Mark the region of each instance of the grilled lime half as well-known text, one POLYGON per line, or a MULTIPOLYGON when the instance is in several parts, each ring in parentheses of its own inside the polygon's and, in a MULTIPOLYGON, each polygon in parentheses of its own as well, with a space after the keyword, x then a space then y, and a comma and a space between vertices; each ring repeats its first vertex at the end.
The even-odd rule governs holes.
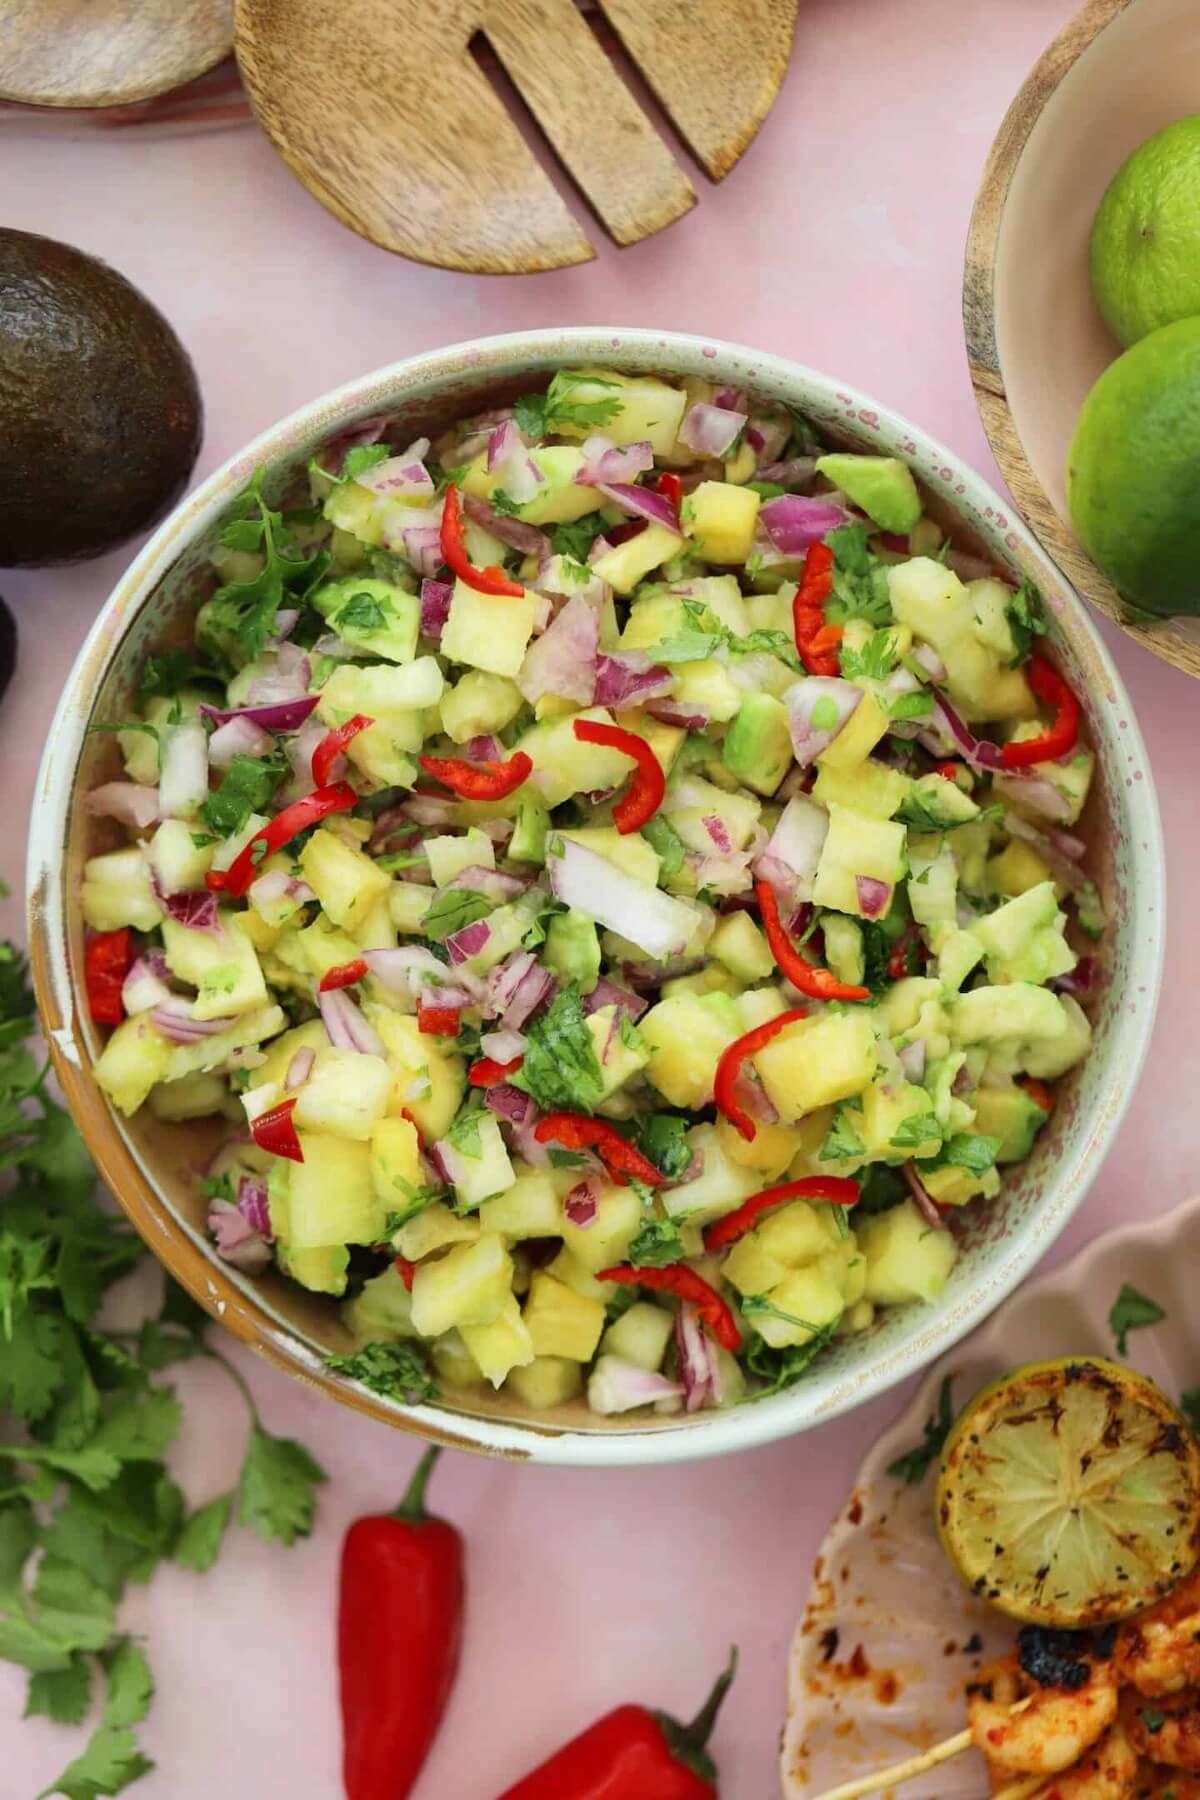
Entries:
POLYGON ((1061 1628, 1084 1629, 1127 1617, 1156 1601, 1190 1573, 1200 1556, 1200 1445, 1179 1412, 1150 1380, 1128 1368, 1097 1358, 1064 1359, 1022 1366, 978 1394, 959 1418, 946 1445, 937 1492, 938 1522, 943 1547, 973 1592, 1016 1620, 1061 1628))

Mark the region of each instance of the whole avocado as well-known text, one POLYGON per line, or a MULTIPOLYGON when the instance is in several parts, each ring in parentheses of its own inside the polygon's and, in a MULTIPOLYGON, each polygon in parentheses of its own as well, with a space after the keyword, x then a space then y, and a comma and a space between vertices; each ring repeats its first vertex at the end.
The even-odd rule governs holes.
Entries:
POLYGON ((107 265, 70 246, 20 230, 0 229, 0 567, 60 562, 96 555, 158 520, 180 493, 196 460, 201 438, 202 404, 193 365, 171 326, 139 290, 107 265))

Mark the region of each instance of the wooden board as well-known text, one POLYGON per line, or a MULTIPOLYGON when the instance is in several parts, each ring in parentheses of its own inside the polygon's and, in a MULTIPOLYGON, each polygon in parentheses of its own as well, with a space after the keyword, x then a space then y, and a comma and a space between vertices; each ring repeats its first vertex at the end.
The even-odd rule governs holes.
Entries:
MULTIPOLYGON (((338 0, 236 0, 237 53, 256 115, 285 160, 318 200, 353 229, 387 249, 436 266, 483 273, 533 272, 581 263, 595 255, 588 236, 536 151, 539 132, 616 243, 631 244, 675 221, 697 203, 693 185, 574 0, 338 0), (518 99, 513 104, 483 66, 490 51, 518 99), (524 106, 537 129, 523 131, 514 114, 524 106)), ((662 106, 713 180, 727 173, 765 119, 786 69, 799 0, 666 0, 651 8, 637 0, 604 0, 604 11, 662 106)))
POLYGON ((200 76, 229 54, 233 47, 232 0, 0 0, 0 98, 42 106, 92 108, 134 103, 168 91, 200 76))
MULTIPOLYGON (((1200 676, 1200 624, 1169 620, 1149 625, 1128 621, 1119 593, 1088 556, 1033 467, 1021 430, 1025 415, 1009 398, 1015 386, 1012 356, 1018 353, 1045 376, 1046 345, 1024 341, 1011 351, 1007 382, 998 345, 997 265, 1002 228, 1010 231, 1005 253, 1025 261, 1042 256, 1044 245, 1021 240, 1025 222, 1019 210, 1008 210, 1014 182, 1033 133, 1066 78, 1107 29, 1133 7, 1149 7, 1154 0, 1090 0, 1038 61, 1004 117, 985 167, 972 216, 966 256, 963 299, 965 333, 975 398, 991 448, 1019 509, 1076 589, 1155 655, 1194 676, 1200 676)), ((1076 110, 1112 117, 1095 95, 1090 96, 1083 68, 1062 100, 1076 110)), ((1075 240, 1081 222, 1063 220, 1063 235, 1075 240)), ((1195 109, 1200 111, 1200 81, 1195 109)))

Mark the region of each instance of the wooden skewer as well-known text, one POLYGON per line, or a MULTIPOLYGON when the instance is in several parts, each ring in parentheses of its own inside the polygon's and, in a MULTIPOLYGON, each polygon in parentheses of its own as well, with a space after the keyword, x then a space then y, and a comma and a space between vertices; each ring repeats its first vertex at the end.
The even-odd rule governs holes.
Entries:
MULTIPOLYGON (((815 1800, 863 1800, 864 1796, 883 1791, 909 1781, 972 1748, 974 1739, 971 1729, 967 1728, 928 1750, 868 1776, 858 1778, 817 1796, 815 1800)), ((1051 1778, 1047 1773, 1022 1778, 992 1796, 992 1800, 1026 1800, 1051 1778)), ((1031 1704, 1032 1697, 1027 1697, 1010 1708, 1013 1715, 1023 1711, 1031 1704)))

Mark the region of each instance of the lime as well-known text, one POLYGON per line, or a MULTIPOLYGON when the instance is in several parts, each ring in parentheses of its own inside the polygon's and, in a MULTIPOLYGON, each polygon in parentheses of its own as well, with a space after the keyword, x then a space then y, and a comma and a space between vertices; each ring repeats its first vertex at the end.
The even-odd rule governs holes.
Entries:
POLYGON ((1178 120, 1143 143, 1125 162, 1108 187, 1094 221, 1090 249, 1091 283, 1097 304, 1109 328, 1123 345, 1130 345, 1160 326, 1200 313, 1200 114, 1178 120))
POLYGON ((1200 1447, 1184 1420, 1152 1381, 1132 1370, 1102 1359, 1062 1359, 1018 1368, 977 1396, 959 1418, 945 1449, 937 1496, 939 1529, 944 1547, 971 1590, 1013 1618, 1073 1630, 1130 1616, 1154 1602, 1190 1573, 1200 1554, 1200 1447))
POLYGON ((1068 454, 1067 495, 1075 531, 1093 559, 1134 607, 1156 616, 1200 612, 1200 562, 1196 549, 1197 518, 1200 513, 1200 320, 1180 320, 1143 338, 1103 371, 1082 406, 1068 454))

